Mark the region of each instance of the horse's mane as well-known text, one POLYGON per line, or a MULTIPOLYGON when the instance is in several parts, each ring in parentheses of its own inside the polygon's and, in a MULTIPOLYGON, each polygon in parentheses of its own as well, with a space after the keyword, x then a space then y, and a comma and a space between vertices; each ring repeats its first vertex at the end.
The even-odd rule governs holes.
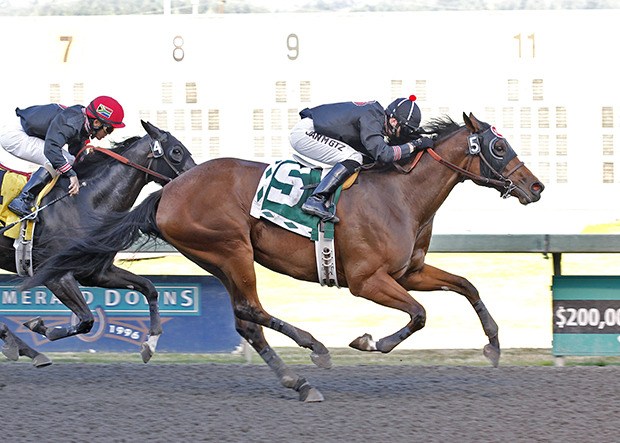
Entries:
MULTIPOLYGON (((461 128, 463 126, 453 121, 451 117, 444 115, 444 116, 431 119, 416 131, 418 135, 426 135, 432 137, 435 143, 437 143, 446 138, 461 128)), ((372 170, 382 171, 388 169, 395 169, 402 172, 402 166, 412 163, 412 158, 408 158, 397 163, 401 166, 401 168, 396 168, 391 164, 386 164, 380 165, 374 164, 371 166, 372 170)))
POLYGON ((460 125, 454 121, 448 116, 446 115, 442 117, 433 118, 427 123, 422 126, 420 133, 427 135, 431 135, 435 136, 435 143, 446 137, 450 135, 462 127, 462 125, 460 125))
MULTIPOLYGON (((75 162, 74 167, 79 176, 90 176, 100 171, 105 167, 107 162, 115 162, 116 160, 109 156, 97 151, 94 151, 87 154, 84 154, 75 162)), ((112 142, 110 149, 121 155, 122 155, 136 142, 142 138, 138 136, 133 136, 121 142, 112 142)))

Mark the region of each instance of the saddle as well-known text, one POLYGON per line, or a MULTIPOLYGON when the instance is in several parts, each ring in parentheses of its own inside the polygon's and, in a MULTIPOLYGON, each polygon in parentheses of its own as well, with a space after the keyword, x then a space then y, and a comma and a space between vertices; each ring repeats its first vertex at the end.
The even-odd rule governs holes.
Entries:
MULTIPOLYGON (((4 228, 13 225, 15 225, 5 230, 1 233, 5 236, 14 240, 16 267, 19 276, 32 276, 33 271, 32 266, 32 260, 33 236, 36 219, 32 219, 24 220, 19 224, 20 217, 8 209, 8 204, 16 197, 17 197, 28 180, 30 173, 15 170, 0 164, 0 228, 4 228)), ((38 207, 42 199, 52 188, 57 180, 57 176, 42 189, 36 200, 36 206, 38 207)))

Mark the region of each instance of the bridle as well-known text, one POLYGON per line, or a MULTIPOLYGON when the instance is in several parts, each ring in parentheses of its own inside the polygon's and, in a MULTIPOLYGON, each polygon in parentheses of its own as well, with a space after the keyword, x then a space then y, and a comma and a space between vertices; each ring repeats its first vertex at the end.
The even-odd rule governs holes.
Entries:
POLYGON ((153 170, 151 166, 154 160, 162 157, 166 163, 177 176, 181 175, 181 173, 169 160, 165 155, 160 140, 155 139, 150 146, 151 152, 148 156, 149 160, 146 167, 132 161, 112 150, 88 145, 81 149, 76 156, 76 161, 81 155, 88 154, 95 151, 99 152, 111 157, 120 162, 166 182, 166 183, 172 181, 172 178, 168 177, 153 170))
POLYGON ((467 137, 469 161, 466 168, 462 168, 442 158, 436 151, 431 148, 418 152, 412 164, 411 170, 418 163, 425 151, 435 160, 465 177, 482 184, 493 186, 501 190, 501 198, 508 198, 513 190, 518 188, 509 177, 525 164, 521 161, 504 176, 498 169, 502 169, 517 155, 506 141, 507 153, 503 158, 495 155, 493 149, 496 143, 503 138, 495 129, 492 125, 488 128, 471 134, 467 137), (479 156, 481 163, 481 171, 484 175, 472 173, 469 169, 475 156, 479 156), (491 161, 488 157, 492 157, 491 161))

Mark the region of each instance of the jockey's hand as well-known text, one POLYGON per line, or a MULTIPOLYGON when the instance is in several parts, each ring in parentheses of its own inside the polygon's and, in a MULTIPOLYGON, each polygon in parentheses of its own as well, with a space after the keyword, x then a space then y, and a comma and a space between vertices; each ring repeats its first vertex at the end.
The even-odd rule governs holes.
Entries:
POLYGON ((416 148, 416 152, 418 150, 423 150, 428 148, 432 148, 434 146, 434 142, 431 138, 422 136, 415 140, 413 142, 416 148))
POLYGON ((68 189, 69 194, 73 196, 79 193, 80 184, 77 175, 74 175, 69 178, 70 182, 68 189))

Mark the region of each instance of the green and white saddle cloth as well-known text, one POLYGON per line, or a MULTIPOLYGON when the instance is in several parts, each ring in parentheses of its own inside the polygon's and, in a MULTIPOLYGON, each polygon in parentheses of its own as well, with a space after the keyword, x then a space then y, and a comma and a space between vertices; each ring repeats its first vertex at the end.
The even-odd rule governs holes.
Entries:
MULTIPOLYGON (((266 219, 285 229, 311 239, 315 244, 315 255, 317 267, 318 281, 322 286, 334 286, 339 287, 336 273, 334 241, 334 225, 331 221, 322 223, 319 217, 307 214, 301 210, 301 206, 312 193, 315 186, 320 182, 322 171, 304 166, 295 161, 289 160, 280 160, 267 167, 260 181, 252 203, 250 213, 253 217, 266 219)), ((341 188, 334 194, 334 203, 330 210, 335 211, 335 204, 340 196, 341 188)))
MULTIPOLYGON (((280 160, 267 167, 260 181, 252 203, 250 214, 254 217, 268 220, 285 229, 316 241, 319 237, 318 227, 320 222, 320 218, 303 212, 300 207, 312 193, 314 186, 320 182, 322 170, 304 166, 292 160, 280 160)), ((334 232, 333 223, 324 223, 324 234, 326 238, 333 239, 334 232)), ((334 204, 330 210, 335 211, 335 205, 340 194, 340 189, 334 194, 334 204)))

